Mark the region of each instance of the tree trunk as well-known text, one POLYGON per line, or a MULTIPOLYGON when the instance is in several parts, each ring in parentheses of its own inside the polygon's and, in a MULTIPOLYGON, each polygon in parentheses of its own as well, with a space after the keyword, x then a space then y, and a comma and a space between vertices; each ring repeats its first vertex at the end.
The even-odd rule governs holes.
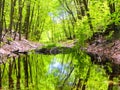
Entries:
POLYGON ((13 89, 14 88, 14 84, 12 76, 12 69, 13 71, 12 65, 12 61, 10 61, 9 66, 9 89, 13 89))
POLYGON ((11 35, 12 31, 13 20, 14 8, 13 2, 15 1, 11 0, 11 5, 10 18, 10 25, 9 26, 10 33, 11 35))
POLYGON ((22 24, 22 0, 19 0, 18 5, 19 3, 19 18, 18 22, 19 30, 19 40, 21 40, 21 36, 22 24))
POLYGON ((19 55, 18 58, 18 63, 17 70, 18 68, 17 77, 17 81, 16 86, 17 90, 20 90, 20 82, 21 74, 20 70, 21 72, 21 67, 20 63, 21 59, 19 55))
POLYGON ((0 43, 1 45, 2 38, 2 34, 3 26, 2 13, 2 0, 0 2, 0 43))
POLYGON ((59 1, 64 8, 72 17, 74 22, 76 22, 76 19, 73 12, 70 8, 66 0, 59 0, 59 1))
POLYGON ((75 5, 77 13, 77 17, 78 19, 82 19, 82 16, 85 16, 85 10, 84 9, 82 0, 74 0, 75 5))
POLYGON ((29 24, 30 12, 30 1, 28 0, 27 2, 26 15, 24 23, 24 30, 26 34, 25 33, 25 38, 28 39, 29 33, 29 24))
MULTIPOLYGON (((113 22, 107 27, 111 29, 107 29, 109 30, 106 32, 111 32, 109 31, 114 30, 113 38, 116 39, 120 38, 119 34, 120 36, 120 30, 117 29, 115 22, 113 22)), ((115 1, 113 0, 113 2, 109 1, 109 5, 110 13, 111 15, 115 13, 115 1)), ((115 18, 111 17, 111 20, 114 21, 114 19, 115 18)))
POLYGON ((24 65, 24 69, 25 81, 25 87, 28 87, 28 56, 27 53, 24 59, 24 63, 23 61, 24 65))
POLYGON ((88 23, 91 30, 92 31, 93 31, 94 33, 93 28, 90 15, 89 12, 88 4, 87 0, 83 0, 83 1, 85 8, 88 19, 88 23))

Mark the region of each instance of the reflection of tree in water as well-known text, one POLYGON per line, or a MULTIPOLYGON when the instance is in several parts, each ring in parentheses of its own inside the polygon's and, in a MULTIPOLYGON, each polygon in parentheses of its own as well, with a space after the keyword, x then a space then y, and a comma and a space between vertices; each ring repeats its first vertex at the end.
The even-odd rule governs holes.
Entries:
POLYGON ((9 89, 14 88, 14 85, 12 76, 13 66, 13 62, 11 60, 9 63, 9 89))
POLYGON ((0 90, 2 86, 2 70, 0 65, 0 90))
POLYGON ((20 80, 21 76, 20 73, 21 69, 20 62, 20 56, 18 56, 18 65, 17 69, 18 71, 16 77, 17 75, 17 79, 16 88, 19 89, 20 89, 20 80))
MULTIPOLYGON (((21 85, 21 60, 22 60, 21 56, 18 56, 17 61, 15 57, 11 58, 10 62, 9 63, 9 88, 11 89, 15 88, 14 85, 16 82, 16 88, 18 89, 22 88, 20 87, 21 85), (17 80, 14 79, 16 78, 17 80), (16 77, 14 77, 15 75, 16 77)), ((26 78, 25 81, 26 83, 26 78)))
POLYGON ((25 82, 25 87, 28 87, 28 55, 26 53, 26 55, 23 59, 23 65, 24 63, 23 67, 24 65, 24 70, 25 82))
POLYGON ((21 56, 10 58, 9 62, 0 66, 0 88, 3 88, 4 90, 4 87, 6 88, 7 86, 5 86, 4 85, 4 84, 7 85, 7 81, 8 83, 8 87, 10 89, 16 89, 14 88, 18 89, 21 89, 22 79, 23 76, 22 75, 23 72, 21 72, 22 70, 20 69, 24 68, 24 74, 25 80, 24 78, 25 85, 24 83, 25 87, 28 87, 28 65, 29 65, 27 61, 28 61, 27 57, 29 56, 27 55, 23 56, 21 58, 21 56), (23 66, 22 68, 21 61, 23 61, 23 66), (8 78, 8 82, 7 79, 8 78))
POLYGON ((57 88, 61 89, 60 90, 64 89, 64 86, 71 87, 72 85, 73 79, 72 81, 73 76, 72 78, 71 75, 74 69, 72 62, 72 60, 71 60, 67 62, 66 62, 65 58, 62 58, 54 57, 51 62, 49 66, 49 68, 48 73, 53 75, 55 79, 56 77, 57 81, 57 88))
POLYGON ((67 72, 66 68, 69 68, 69 64, 62 64, 62 63, 57 61, 57 58, 54 58, 51 62, 50 66, 48 67, 50 67, 49 70, 50 73, 54 73, 55 76, 57 76, 61 74, 62 72, 62 74, 66 74, 67 72))
MULTIPOLYGON (((77 90, 81 89, 84 90, 87 88, 89 88, 89 84, 87 83, 92 82, 89 80, 95 79, 93 78, 91 79, 91 75, 95 76, 96 75, 100 73, 100 72, 103 73, 102 71, 98 70, 101 67, 97 67, 95 68, 93 64, 90 64, 89 59, 87 56, 85 58, 79 57, 80 55, 75 56, 70 54, 61 55, 63 54, 57 55, 53 55, 29 54, 31 55, 26 55, 15 57, 17 58, 12 58, 12 59, 8 61, 10 62, 3 65, 1 65, 0 74, 1 72, 1 81, 0 83, 2 88, 7 87, 5 88, 16 89, 28 89, 33 90, 33 89, 37 90, 41 89, 46 90, 54 90, 52 89, 59 90, 69 90, 73 89, 77 90), (5 84, 6 80, 9 83, 5 84), (4 68, 5 65, 5 70, 4 68), (93 74, 94 73, 96 74, 93 74)), ((100 78, 99 76, 98 80, 100 78)), ((100 80, 102 80, 101 78, 100 80)))

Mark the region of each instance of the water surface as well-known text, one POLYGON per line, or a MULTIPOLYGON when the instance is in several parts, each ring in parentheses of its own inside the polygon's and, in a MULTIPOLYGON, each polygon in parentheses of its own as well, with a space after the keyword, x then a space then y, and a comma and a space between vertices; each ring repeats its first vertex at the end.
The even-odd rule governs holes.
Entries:
POLYGON ((87 76, 89 68, 90 69, 91 69, 89 77, 87 81, 88 84, 87 85, 88 89, 86 90, 92 90, 91 88, 96 88, 95 90, 100 87, 107 88, 107 83, 105 82, 107 79, 105 75, 104 70, 97 66, 92 65, 90 62, 90 58, 87 56, 81 57, 81 55, 77 54, 71 54, 73 53, 66 54, 48 55, 38 54, 31 52, 31 53, 23 55, 21 55, 17 57, 9 58, 9 59, 6 63, 1 65, 0 68, 0 87, 4 90, 12 89, 15 90, 19 89, 26 90, 26 89, 31 90, 77 90, 77 88, 82 88, 85 84, 83 83, 86 83, 85 80, 87 76), (95 87, 93 83, 96 82, 97 82, 97 88, 95 87), (95 78, 94 79, 94 75, 99 75, 95 78))

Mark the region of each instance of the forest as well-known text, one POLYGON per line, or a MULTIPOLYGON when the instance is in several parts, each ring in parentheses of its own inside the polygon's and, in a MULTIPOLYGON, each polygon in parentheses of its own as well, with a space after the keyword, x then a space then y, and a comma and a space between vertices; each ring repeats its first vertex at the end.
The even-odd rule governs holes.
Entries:
POLYGON ((120 0, 0 0, 0 90, 119 90, 120 88, 120 26, 120 0))

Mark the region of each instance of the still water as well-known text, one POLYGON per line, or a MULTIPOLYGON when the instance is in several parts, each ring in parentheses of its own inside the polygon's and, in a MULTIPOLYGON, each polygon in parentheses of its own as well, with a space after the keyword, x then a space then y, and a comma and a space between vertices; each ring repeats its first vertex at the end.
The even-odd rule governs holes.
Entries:
POLYGON ((99 66, 93 65, 90 62, 90 58, 86 56, 84 56, 84 58, 79 55, 70 54, 66 54, 48 55, 38 54, 31 52, 31 53, 23 55, 16 57, 9 58, 6 63, 5 63, 0 66, 0 86, 2 90, 80 90, 84 89, 85 86, 86 88, 86 90, 102 90, 104 87, 104 90, 107 90, 107 86, 108 84, 107 82, 108 78, 105 73, 105 71, 101 68, 99 66), (100 88, 102 89, 97 89, 100 88), (90 69, 90 73, 89 71, 90 69))
POLYGON ((6 63, 1 65, 0 68, 0 87, 3 89, 22 89, 39 90, 53 90, 57 88, 62 88, 63 84, 63 80, 65 84, 65 80, 63 79, 69 80, 65 77, 67 77, 71 80, 70 81, 68 84, 69 85, 73 82, 74 78, 71 77, 71 79, 69 74, 72 74, 73 69, 72 61, 74 57, 73 58, 66 54, 67 55, 58 54, 60 55, 44 55, 40 54, 30 53, 31 54, 21 55, 17 57, 9 58, 6 63))

